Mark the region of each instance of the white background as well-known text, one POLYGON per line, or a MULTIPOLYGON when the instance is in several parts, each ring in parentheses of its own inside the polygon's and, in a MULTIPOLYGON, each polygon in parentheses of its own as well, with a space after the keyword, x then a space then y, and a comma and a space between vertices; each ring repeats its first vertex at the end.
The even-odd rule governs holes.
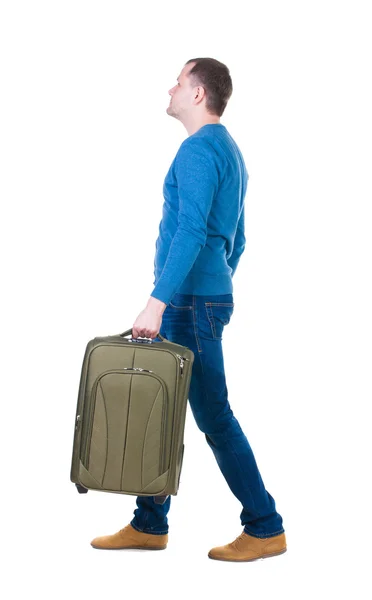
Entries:
POLYGON ((142 2, 135 7, 125 2, 68 1, 20 2, 2 1, 0 17, 2 264, 2 449, 1 540, 6 597, 79 598, 171 596, 289 598, 370 597, 368 572, 371 546, 370 421, 366 417, 371 400, 371 26, 367 2, 319 1, 142 2), (286 530, 288 553, 276 558, 241 564, 209 560, 209 548, 231 542, 242 530, 239 517, 242 507, 230 491, 188 408, 185 436, 185 455, 178 497, 173 497, 169 518, 169 545, 164 552, 129 551, 107 552, 91 549, 91 538, 119 530, 132 519, 136 497, 95 492, 80 496, 69 479, 74 420, 82 359, 87 342, 95 336, 116 334, 130 328, 153 290, 153 261, 163 201, 162 184, 172 159, 187 133, 182 124, 166 114, 170 90, 187 59, 211 55, 229 66, 235 90, 221 119, 242 150, 250 176, 246 201, 246 247, 234 279, 235 312, 224 333, 225 366, 231 406, 251 444, 267 490, 274 496, 286 530))

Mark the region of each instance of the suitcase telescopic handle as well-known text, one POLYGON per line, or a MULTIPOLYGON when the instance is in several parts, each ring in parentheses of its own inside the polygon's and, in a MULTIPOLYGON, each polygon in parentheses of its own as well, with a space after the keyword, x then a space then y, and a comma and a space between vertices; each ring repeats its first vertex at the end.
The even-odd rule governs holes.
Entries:
MULTIPOLYGON (((145 339, 132 338, 128 341, 140 343, 153 343, 153 340, 145 339)), ((132 329, 130 329, 120 334, 119 335, 123 337, 128 336, 126 335, 132 334, 132 329)), ((156 337, 158 337, 163 341, 165 341, 165 339, 159 332, 156 337)))

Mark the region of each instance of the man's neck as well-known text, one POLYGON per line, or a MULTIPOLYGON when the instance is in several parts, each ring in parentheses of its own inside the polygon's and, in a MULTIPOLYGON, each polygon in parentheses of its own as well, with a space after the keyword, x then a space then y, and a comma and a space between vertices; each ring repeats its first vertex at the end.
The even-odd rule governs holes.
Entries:
POLYGON ((188 124, 184 124, 185 127, 190 137, 192 135, 202 127, 205 125, 210 124, 220 124, 220 118, 218 117, 214 117, 216 118, 205 119, 201 121, 188 124))

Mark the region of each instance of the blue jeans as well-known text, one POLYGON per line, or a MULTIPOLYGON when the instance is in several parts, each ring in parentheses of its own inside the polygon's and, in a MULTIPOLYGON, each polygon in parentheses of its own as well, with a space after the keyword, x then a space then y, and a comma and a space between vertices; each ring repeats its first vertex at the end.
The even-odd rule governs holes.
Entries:
MULTIPOLYGON (((250 445, 230 407, 225 377, 222 344, 223 327, 228 324, 233 313, 234 305, 232 294, 206 296, 183 294, 176 294, 164 310, 160 334, 169 340, 188 347, 195 353, 188 400, 198 427, 204 434, 207 442, 231 491, 241 503, 243 508, 240 519, 246 533, 259 538, 264 538, 278 535, 284 531, 280 514, 276 510, 275 501, 265 488, 250 445)), ((137 506, 131 525, 139 531, 154 534, 168 534, 168 522, 167 515, 171 502, 170 494, 164 504, 155 504, 153 496, 137 496, 136 501, 137 506)))

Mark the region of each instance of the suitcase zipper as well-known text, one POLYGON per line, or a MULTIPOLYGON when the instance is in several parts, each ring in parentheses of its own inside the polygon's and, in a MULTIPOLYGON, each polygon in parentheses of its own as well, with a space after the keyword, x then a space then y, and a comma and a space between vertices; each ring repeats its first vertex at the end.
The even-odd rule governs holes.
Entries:
POLYGON ((130 367, 125 367, 118 369, 108 370, 100 374, 96 379, 93 385, 90 397, 92 398, 93 405, 90 411, 90 417, 85 442, 84 452, 82 454, 84 457, 84 464, 87 470, 89 470, 89 465, 88 461, 90 452, 90 442, 92 434, 96 399, 96 393, 99 381, 104 376, 111 373, 119 373, 123 371, 136 371, 152 373, 155 378, 160 382, 165 392, 165 400, 163 405, 162 416, 161 448, 160 453, 161 457, 160 462, 160 466, 161 474, 164 470, 164 461, 165 441, 163 432, 167 416, 167 403, 168 401, 166 388, 162 379, 157 375, 153 371, 137 367, 138 368, 130 367))
POLYGON ((176 355, 180 360, 180 369, 181 377, 183 376, 184 360, 189 361, 191 360, 187 358, 180 355, 176 353, 176 355))
POLYGON ((120 370, 127 370, 142 371, 152 373, 154 373, 154 371, 141 368, 125 367, 120 370))
MULTIPOLYGON (((191 359, 182 356, 170 350, 161 348, 156 348, 157 351, 166 352, 174 356, 175 354, 180 360, 180 368, 179 370, 181 374, 181 378, 183 375, 184 361, 186 361, 190 362, 191 359)), ((116 341, 111 341, 109 345, 118 345, 122 346, 122 343, 114 342, 116 341)), ((130 340, 125 340, 128 341, 130 340)))

